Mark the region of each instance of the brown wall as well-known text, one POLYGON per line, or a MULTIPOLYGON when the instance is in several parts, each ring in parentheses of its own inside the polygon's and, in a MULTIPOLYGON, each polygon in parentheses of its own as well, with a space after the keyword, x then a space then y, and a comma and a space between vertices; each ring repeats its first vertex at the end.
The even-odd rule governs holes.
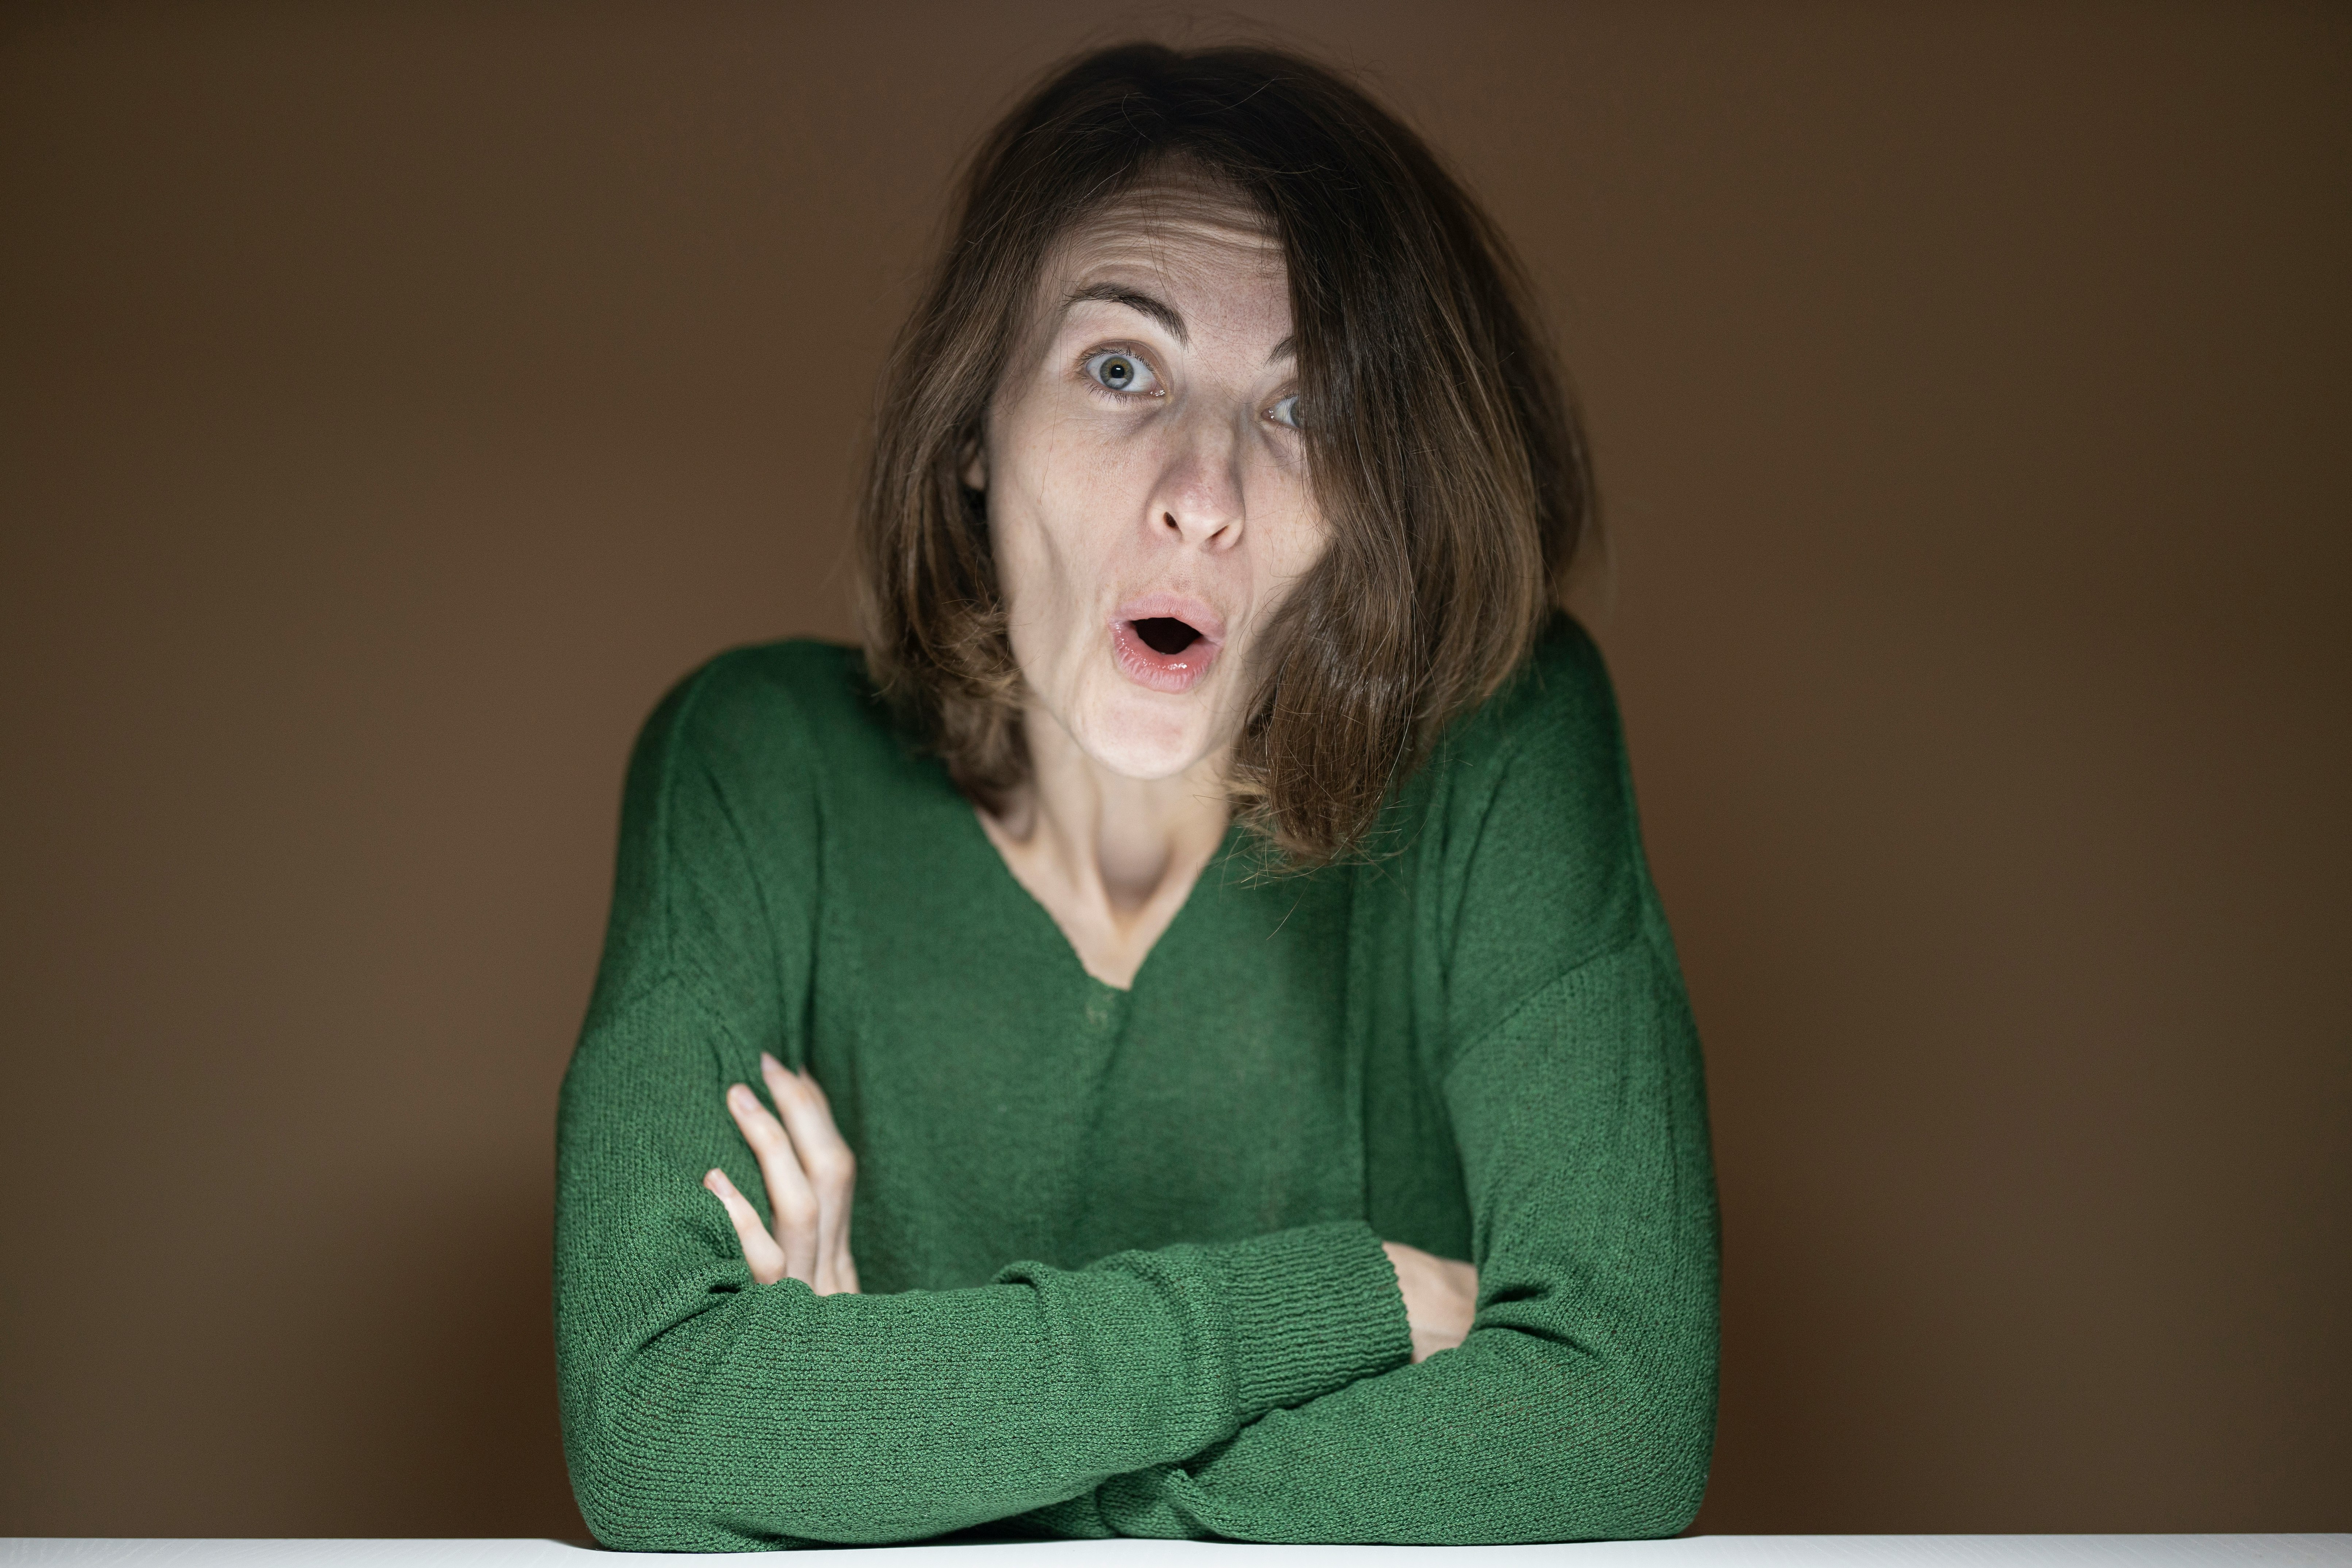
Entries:
MULTIPOLYGON (((1265 7, 1291 37, 1359 68, 1449 149, 1526 249, 1587 399, 1616 538, 1612 606, 1598 623, 1621 679, 1654 850, 1710 1053, 1728 1248, 1723 1429, 1705 1527, 1719 1531, 2352 1529, 2348 761, 2347 435, 2352 425, 2352 12, 2283 6, 1513 6, 1334 3, 1265 7)), ((957 153, 1027 72, 1155 14, 1072 4, 13 7, 0 20, 0 1533, 577 1533, 557 1448, 545 1289, 552 1101, 599 941, 620 770, 633 727, 669 680, 721 645, 793 631, 846 633, 840 520, 869 384, 957 153)))

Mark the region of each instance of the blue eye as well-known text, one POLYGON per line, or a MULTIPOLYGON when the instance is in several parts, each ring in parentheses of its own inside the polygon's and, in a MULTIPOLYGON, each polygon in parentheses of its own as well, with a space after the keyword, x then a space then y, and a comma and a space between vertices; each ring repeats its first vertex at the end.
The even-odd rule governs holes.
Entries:
POLYGON ((1085 363, 1086 373, 1099 384, 1115 393, 1132 395, 1151 394, 1159 390, 1156 377, 1148 364, 1139 357, 1122 351, 1106 351, 1091 355, 1085 363))
POLYGON ((1267 411, 1267 416, 1277 423, 1294 429, 1301 428, 1298 394, 1292 394, 1276 402, 1267 411))

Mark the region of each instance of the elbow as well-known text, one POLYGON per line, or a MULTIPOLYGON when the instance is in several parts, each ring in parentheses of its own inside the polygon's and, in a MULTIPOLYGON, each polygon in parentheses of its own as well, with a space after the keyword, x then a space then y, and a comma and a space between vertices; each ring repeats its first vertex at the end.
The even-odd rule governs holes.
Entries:
POLYGON ((1650 1539, 1677 1536, 1690 1529, 1702 1503, 1709 1472, 1709 1445, 1700 1444, 1654 1456, 1647 1465, 1635 1467, 1612 1527, 1605 1532, 1612 1539, 1650 1539))
POLYGON ((1658 1539, 1686 1533, 1700 1511, 1710 1475, 1717 1417, 1719 1354, 1715 1322, 1712 1314, 1633 1339, 1614 1354, 1588 1360, 1590 1402, 1583 1405, 1598 1448, 1587 1451, 1587 1477, 1600 1483, 1591 1497, 1595 1506, 1579 1534, 1591 1539, 1658 1539))
POLYGON ((586 1489, 575 1489, 575 1495, 592 1536, 601 1547, 613 1552, 667 1552, 681 1553, 744 1551, 752 1545, 740 1536, 715 1528, 711 1521, 688 1519, 675 1510, 631 1506, 626 1500, 605 1496, 593 1499, 586 1489))
POLYGON ((1686 1532, 1699 1511, 1708 1480, 1715 1431, 1716 1388, 1714 1362, 1681 1366, 1606 1362, 1556 1342, 1545 1346, 1549 1365, 1565 1374, 1554 1386, 1563 1421, 1539 1485, 1549 1498, 1529 1521, 1542 1532, 1520 1537, 1553 1541, 1631 1540, 1672 1537, 1686 1532))
POLYGON ((683 1552, 696 1550, 688 1522, 664 1508, 646 1506, 608 1483, 586 1480, 575 1470, 573 1476, 574 1500, 593 1538, 604 1549, 616 1552, 683 1552))
POLYGON ((740 1510, 730 1514, 712 1507, 709 1457, 691 1453, 665 1436, 675 1432, 666 1424, 634 1419, 635 1401, 609 1386, 601 1390, 565 1389, 562 1421, 567 1465, 575 1501, 592 1535, 603 1546, 614 1551, 667 1552, 735 1552, 791 1543, 747 1530, 740 1510))
POLYGON ((583 1518, 598 1544, 614 1551, 678 1552, 737 1552, 792 1544, 787 1539, 748 1532, 740 1518, 730 1520, 698 1501, 677 1485, 670 1466, 642 1453, 617 1451, 610 1444, 567 1446, 573 1494, 583 1518))
POLYGON ((587 1428, 566 1419, 566 1458, 575 1501, 591 1533, 602 1546, 614 1551, 675 1552, 719 1549, 706 1543, 707 1521, 696 1520, 658 1480, 663 1467, 625 1443, 615 1441, 609 1427, 587 1428))
POLYGON ((577 1507, 595 1541, 611 1550, 674 1552, 729 1552, 918 1538, 969 1521, 922 1528, 924 1520, 876 1521, 889 1513, 886 1479, 841 1463, 845 1447, 823 1430, 792 1432, 793 1421, 764 1420, 672 1364, 640 1362, 612 1371, 595 1388, 566 1389, 563 1423, 567 1464, 577 1507))
POLYGON ((1616 1484, 1584 1533, 1605 1539, 1653 1539, 1680 1535, 1691 1527, 1703 1501, 1711 1466, 1715 1420, 1714 1392, 1711 1380, 1702 1399, 1695 1391, 1683 1396, 1639 1401, 1630 1437, 1620 1451, 1616 1484))

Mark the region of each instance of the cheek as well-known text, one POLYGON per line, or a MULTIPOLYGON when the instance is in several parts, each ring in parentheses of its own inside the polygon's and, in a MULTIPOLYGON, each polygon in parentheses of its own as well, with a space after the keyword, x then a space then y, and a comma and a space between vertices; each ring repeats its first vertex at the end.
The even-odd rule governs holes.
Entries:
POLYGON ((992 447, 989 521, 1001 592, 1004 595, 1016 658, 1033 687, 1051 687, 1054 668, 1092 634, 1108 535, 1098 525, 1102 468, 1062 430, 1015 426, 1001 449, 992 447))
POLYGON ((1297 579, 1311 572, 1328 551, 1332 532, 1302 475, 1285 473, 1275 487, 1276 500, 1260 534, 1255 573, 1260 591, 1272 602, 1286 595, 1297 579))
POLYGON ((999 572, 1008 595, 1037 590, 1042 601, 1024 607, 1033 615, 1065 607, 1042 602, 1043 595, 1077 595, 1089 614, 1118 553, 1135 542, 1134 519, 1141 515, 1155 473, 1148 443, 1111 439, 1082 419, 1042 420, 1009 427, 1001 459, 992 450, 991 501, 992 529, 1003 513, 1000 561, 1009 552, 1021 559, 1013 573, 999 572))
POLYGON ((1067 599, 1066 572, 1046 522, 1029 505, 1007 504, 1014 500, 999 489, 992 492, 990 527, 1000 586, 1006 606, 1009 635, 1018 665, 1033 687, 1044 683, 1053 645, 1062 638, 1057 610, 1067 599))

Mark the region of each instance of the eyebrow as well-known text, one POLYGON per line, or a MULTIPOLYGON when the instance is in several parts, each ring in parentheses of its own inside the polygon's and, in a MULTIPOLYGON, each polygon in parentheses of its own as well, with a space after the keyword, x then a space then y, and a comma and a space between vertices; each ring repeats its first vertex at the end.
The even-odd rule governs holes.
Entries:
POLYGON ((1074 290, 1066 300, 1066 307, 1090 300, 1123 305, 1155 321, 1173 336, 1180 344, 1190 344, 1187 329, 1181 314, 1166 303, 1147 294, 1109 281, 1083 286, 1074 290))
MULTIPOLYGON (((1099 301, 1123 305, 1154 320, 1181 343, 1189 346, 1189 334, 1181 313, 1155 297, 1114 283, 1103 282, 1079 287, 1066 298, 1065 308, 1080 302, 1099 301)), ((1270 364, 1296 354, 1296 334, 1290 334, 1279 341, 1268 353, 1265 362, 1270 364)))

